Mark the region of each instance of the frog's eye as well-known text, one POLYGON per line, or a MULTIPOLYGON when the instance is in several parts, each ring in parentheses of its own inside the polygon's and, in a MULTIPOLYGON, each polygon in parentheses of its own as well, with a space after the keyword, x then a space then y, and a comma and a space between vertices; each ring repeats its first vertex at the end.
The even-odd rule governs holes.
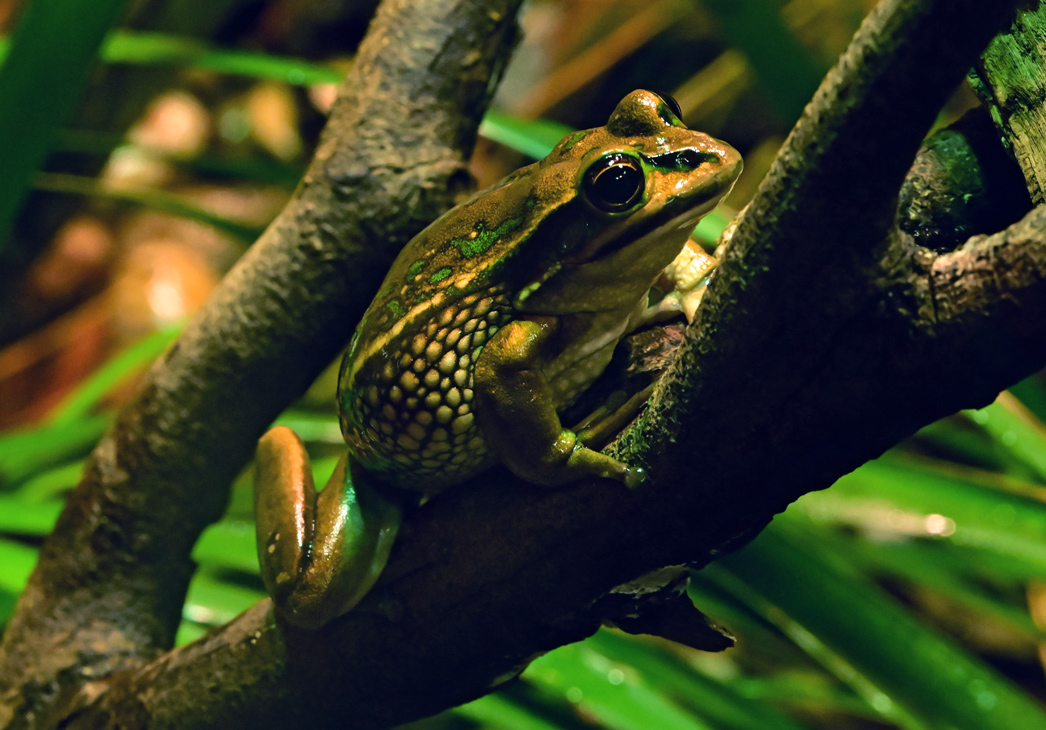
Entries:
POLYGON ((618 212, 626 210, 642 198, 645 186, 645 173, 640 162, 632 156, 622 153, 614 153, 603 157, 590 166, 584 175, 583 188, 586 197, 593 206, 605 212, 618 212))

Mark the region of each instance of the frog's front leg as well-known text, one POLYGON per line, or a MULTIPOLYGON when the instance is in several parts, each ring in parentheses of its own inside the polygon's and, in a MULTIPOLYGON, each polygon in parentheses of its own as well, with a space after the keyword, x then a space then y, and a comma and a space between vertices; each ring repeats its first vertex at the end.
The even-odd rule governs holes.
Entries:
POLYGON ((630 323, 630 331, 639 327, 682 314, 686 317, 688 323, 693 323, 697 309, 706 290, 709 275, 719 263, 718 251, 716 257, 705 252, 697 240, 690 238, 673 261, 662 272, 657 283, 657 288, 666 293, 657 304, 648 307, 636 321, 630 323))
POLYGON ((554 317, 534 317, 511 321, 487 342, 475 365, 473 374, 477 420, 488 443, 512 471, 526 480, 549 486, 562 485, 591 475, 619 480, 631 488, 639 485, 645 476, 643 471, 584 446, 575 433, 564 428, 558 416, 550 386, 540 367, 558 326, 554 317))
POLYGON ((387 561, 401 518, 401 508, 378 493, 366 474, 347 453, 340 461, 324 490, 316 494, 308 455, 299 437, 287 427, 275 427, 262 437, 257 448, 257 474, 255 482, 255 509, 257 525, 257 542, 263 580, 278 609, 292 622, 306 628, 316 628, 351 609, 373 585, 387 561))

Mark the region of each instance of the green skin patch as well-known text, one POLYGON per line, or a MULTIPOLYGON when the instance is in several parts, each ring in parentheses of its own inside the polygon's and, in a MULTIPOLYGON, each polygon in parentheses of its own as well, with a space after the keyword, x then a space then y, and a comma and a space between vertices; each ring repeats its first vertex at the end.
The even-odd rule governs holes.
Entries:
POLYGON ((419 259, 411 264, 407 271, 405 279, 409 282, 413 281, 427 266, 428 262, 424 259, 419 259))
POLYGON ((448 267, 445 267, 434 273, 429 279, 430 283, 434 284, 444 280, 449 277, 452 273, 452 269, 448 267))
POLYGON ((457 248, 464 258, 469 258, 484 253, 503 236, 519 227, 523 222, 522 216, 506 220, 494 230, 488 230, 483 222, 477 223, 475 229, 475 237, 454 239, 448 242, 450 246, 457 248))
POLYGON ((580 130, 575 132, 562 142, 560 152, 563 153, 569 152, 575 145, 589 135, 594 130, 580 130))

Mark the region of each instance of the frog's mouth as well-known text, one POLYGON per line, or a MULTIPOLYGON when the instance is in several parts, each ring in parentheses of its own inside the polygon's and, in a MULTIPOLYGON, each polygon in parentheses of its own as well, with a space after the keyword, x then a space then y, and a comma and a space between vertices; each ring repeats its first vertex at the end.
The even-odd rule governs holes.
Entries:
POLYGON ((600 234, 580 250, 547 267, 538 277, 519 289, 512 304, 518 311, 534 314, 563 314, 569 312, 595 311, 627 303, 644 295, 660 273, 679 253, 699 219, 716 207, 729 188, 695 206, 684 208, 674 206, 678 211, 674 216, 667 206, 647 216, 647 220, 638 219, 636 214, 600 234))
POLYGON ((610 257, 626 248, 640 253, 647 251, 663 239, 678 240, 681 245, 693 230, 699 220, 717 206, 730 190, 731 186, 722 189, 698 205, 680 209, 681 203, 675 205, 669 204, 658 210, 646 214, 641 210, 611 226, 561 261, 562 266, 582 265, 602 258, 610 257))

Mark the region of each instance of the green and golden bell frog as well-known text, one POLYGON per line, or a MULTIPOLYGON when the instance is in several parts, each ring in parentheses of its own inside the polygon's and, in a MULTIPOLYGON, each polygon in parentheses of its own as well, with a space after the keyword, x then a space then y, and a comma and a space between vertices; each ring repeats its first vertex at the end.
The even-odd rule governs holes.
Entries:
POLYGON ((344 357, 339 378, 340 423, 349 450, 325 489, 316 495, 303 443, 287 428, 274 428, 259 442, 256 499, 259 550, 265 584, 283 614, 294 623, 313 628, 350 609, 370 589, 387 560, 401 514, 395 500, 382 496, 383 484, 429 496, 499 462, 528 481, 556 487, 587 477, 605 477, 633 487, 644 478, 643 471, 585 446, 558 416, 605 368, 619 339, 649 316, 648 291, 682 250, 693 227, 729 193, 742 167, 734 148, 683 126, 677 110, 657 94, 639 90, 623 98, 604 127, 568 134, 544 160, 519 170, 446 213, 405 246, 363 318, 344 357))

